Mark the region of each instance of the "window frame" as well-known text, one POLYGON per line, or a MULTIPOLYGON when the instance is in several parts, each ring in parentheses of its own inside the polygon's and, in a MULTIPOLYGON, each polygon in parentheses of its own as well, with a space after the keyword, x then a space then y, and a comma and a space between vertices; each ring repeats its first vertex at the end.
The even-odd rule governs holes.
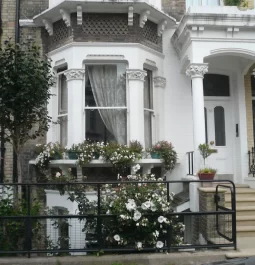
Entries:
POLYGON ((87 72, 86 66, 93 65, 111 65, 124 64, 125 66, 125 75, 126 77, 126 72, 128 68, 128 62, 126 61, 90 61, 86 62, 86 60, 83 65, 83 67, 85 70, 84 83, 83 88, 84 86, 83 93, 83 131, 83 139, 86 139, 86 111, 91 110, 91 111, 95 110, 106 109, 104 110, 111 109, 125 109, 126 111, 126 143, 128 143, 129 139, 129 130, 130 126, 129 121, 129 115, 128 106, 129 100, 128 96, 129 92, 128 90, 127 77, 126 80, 125 90, 126 92, 126 100, 125 102, 126 106, 112 107, 106 107, 90 106, 86 106, 86 82, 88 73, 87 72))
MULTIPOLYGON (((144 109, 144 113, 147 112, 149 112, 151 115, 151 120, 150 124, 151 124, 150 128, 151 132, 151 141, 150 146, 145 146, 145 148, 150 148, 153 143, 155 142, 154 140, 155 134, 154 136, 154 131, 155 125, 154 127, 155 122, 155 118, 154 101, 154 93, 153 78, 154 74, 153 70, 146 67, 143 68, 143 69, 145 72, 146 70, 147 76, 149 72, 150 73, 149 86, 149 98, 150 96, 149 102, 150 108, 142 108, 144 109)), ((145 131, 144 133, 144 145, 145 143, 145 131)), ((145 123, 145 114, 144 116, 144 125, 145 123)), ((145 103, 143 99, 143 104, 145 103)), ((146 75, 145 79, 147 77, 146 75)), ((144 128, 145 130, 145 125, 144 128)))
POLYGON ((58 130, 58 142, 63 145, 67 145, 68 144, 68 86, 66 83, 67 87, 67 110, 63 111, 60 109, 61 103, 61 84, 62 86, 61 76, 64 75, 65 71, 69 69, 66 66, 63 70, 62 68, 61 71, 57 72, 57 81, 58 79, 57 88, 57 98, 58 96, 57 103, 57 112, 58 130), (66 123, 67 121, 66 135, 67 135, 66 139, 66 143, 63 143, 61 135, 61 127, 60 120, 64 118, 66 118, 67 119, 66 123), (64 112, 66 113, 63 113, 64 112))

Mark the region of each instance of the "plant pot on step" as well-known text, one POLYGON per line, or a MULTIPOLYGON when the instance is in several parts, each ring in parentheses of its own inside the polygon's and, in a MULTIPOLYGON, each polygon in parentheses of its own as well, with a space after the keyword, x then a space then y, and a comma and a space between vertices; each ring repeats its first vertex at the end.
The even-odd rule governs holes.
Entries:
POLYGON ((151 152, 150 154, 152 159, 160 159, 160 154, 155 152, 151 152))
POLYGON ((202 180, 213 180, 215 176, 215 173, 198 173, 199 179, 202 180))

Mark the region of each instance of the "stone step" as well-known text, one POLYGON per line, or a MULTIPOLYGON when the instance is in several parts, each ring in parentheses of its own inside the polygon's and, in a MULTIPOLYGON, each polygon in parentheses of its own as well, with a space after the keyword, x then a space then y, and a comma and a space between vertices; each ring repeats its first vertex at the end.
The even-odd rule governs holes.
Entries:
MULTIPOLYGON (((236 206, 255 206, 255 196, 252 198, 238 198, 236 201, 236 206)), ((230 208, 231 206, 231 202, 230 198, 226 198, 225 201, 225 207, 230 208)))
POLYGON ((236 221, 238 227, 243 226, 255 226, 255 216, 245 216, 241 215, 243 216, 238 216, 236 217, 237 223, 236 221))
MULTIPOLYGON (((214 182, 213 184, 215 187, 220 184, 223 185, 232 187, 232 184, 228 182, 224 183, 226 182, 214 182)), ((236 189, 243 188, 248 188, 251 187, 247 184, 235 184, 236 189)))
MULTIPOLYGON (((236 189, 236 201, 237 201, 245 199, 255 199, 255 189, 245 188, 240 188, 236 189)), ((232 194, 228 191, 226 191, 225 196, 225 201, 230 201, 231 195, 232 194)))
POLYGON ((251 216, 251 215, 255 216, 255 206, 237 206, 236 209, 236 215, 239 216, 251 216))
POLYGON ((255 226, 237 226, 237 237, 255 237, 255 226))

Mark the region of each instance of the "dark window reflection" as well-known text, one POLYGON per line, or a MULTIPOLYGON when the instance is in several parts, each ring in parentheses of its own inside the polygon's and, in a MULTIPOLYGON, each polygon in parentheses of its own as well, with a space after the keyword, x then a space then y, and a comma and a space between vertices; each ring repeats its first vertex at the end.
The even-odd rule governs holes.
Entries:
POLYGON ((204 96, 230 96, 229 79, 229 77, 224 75, 214 74, 206 74, 203 80, 204 96))
POLYGON ((224 109, 222 106, 218 106, 214 108, 214 113, 215 131, 215 142, 216 146, 226 146, 225 128, 225 118, 224 109))

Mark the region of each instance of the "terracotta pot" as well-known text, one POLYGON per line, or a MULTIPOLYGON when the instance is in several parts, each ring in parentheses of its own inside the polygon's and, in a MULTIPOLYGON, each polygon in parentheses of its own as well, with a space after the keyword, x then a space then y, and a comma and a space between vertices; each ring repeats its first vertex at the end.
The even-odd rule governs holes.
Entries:
POLYGON ((200 180, 213 180, 215 175, 215 173, 199 173, 198 175, 200 180))

